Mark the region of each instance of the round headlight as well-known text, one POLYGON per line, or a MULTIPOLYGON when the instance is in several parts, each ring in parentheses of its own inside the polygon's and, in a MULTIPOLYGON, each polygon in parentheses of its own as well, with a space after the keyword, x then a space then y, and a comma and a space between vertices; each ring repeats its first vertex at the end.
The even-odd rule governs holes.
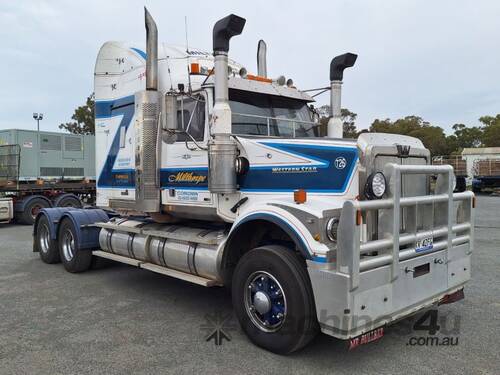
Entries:
POLYGON ((332 218, 328 220, 326 227, 326 234, 329 240, 333 242, 337 242, 337 232, 339 223, 339 219, 337 218, 332 218))
POLYGON ((386 180, 384 174, 381 172, 377 172, 370 175, 367 181, 365 188, 365 193, 368 199, 381 199, 384 194, 386 190, 386 180))

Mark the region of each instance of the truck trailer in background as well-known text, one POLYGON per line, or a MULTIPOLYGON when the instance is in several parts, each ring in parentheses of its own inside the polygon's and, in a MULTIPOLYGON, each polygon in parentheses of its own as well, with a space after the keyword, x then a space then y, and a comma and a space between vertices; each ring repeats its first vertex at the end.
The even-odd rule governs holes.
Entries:
POLYGON ((472 183, 473 191, 478 193, 481 192, 485 189, 496 189, 500 188, 500 159, 489 159, 485 160, 476 160, 474 163, 474 178, 472 183))
POLYGON ((0 197, 0 221, 8 221, 14 218, 20 223, 32 224, 37 214, 42 208, 55 207, 82 207, 83 203, 93 203, 95 199, 95 146, 94 135, 79 135, 51 132, 41 132, 17 129, 0 130, 0 197))
POLYGON ((452 165, 455 175, 455 185, 454 192, 462 192, 466 190, 467 186, 467 167, 466 162, 461 156, 455 155, 457 156, 436 156, 432 158, 432 165, 452 165))

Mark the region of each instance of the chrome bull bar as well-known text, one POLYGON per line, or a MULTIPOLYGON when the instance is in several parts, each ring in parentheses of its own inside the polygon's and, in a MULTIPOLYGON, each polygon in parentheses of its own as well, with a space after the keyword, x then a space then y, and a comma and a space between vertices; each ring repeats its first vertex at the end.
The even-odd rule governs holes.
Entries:
POLYGON ((474 220, 473 214, 474 196, 472 192, 453 193, 454 178, 453 169, 450 165, 402 165, 391 163, 386 166, 385 175, 389 177, 390 197, 385 199, 364 201, 352 200, 344 202, 341 214, 338 232, 337 265, 338 272, 348 275, 350 279, 350 291, 359 287, 360 273, 386 265, 390 265, 391 282, 398 277, 400 270, 400 262, 423 255, 438 251, 445 250, 444 259, 448 262, 448 252, 452 250, 454 246, 469 244, 469 255, 472 251, 474 220), (400 233, 401 221, 401 208, 434 203, 446 204, 445 221, 443 225, 427 230, 419 231, 415 229, 415 233, 400 233), (381 239, 362 241, 363 214, 369 211, 375 211, 387 208, 391 213, 392 231, 391 235, 381 239), (401 197, 402 174, 440 175, 445 179, 439 179, 436 187, 437 193, 432 195, 409 197, 401 197), (431 250, 420 253, 416 251, 415 247, 400 249, 401 246, 408 245, 429 237, 446 237, 446 239, 434 242, 431 250), (454 202, 460 202, 459 212, 456 216, 454 202), (379 252, 374 256, 365 256, 374 252, 379 252))

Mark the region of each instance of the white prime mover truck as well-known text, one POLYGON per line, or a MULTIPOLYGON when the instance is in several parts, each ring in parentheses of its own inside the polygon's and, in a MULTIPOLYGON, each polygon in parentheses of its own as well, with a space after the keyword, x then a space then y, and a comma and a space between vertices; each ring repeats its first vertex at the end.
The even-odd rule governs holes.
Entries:
POLYGON ((62 262, 67 271, 75 273, 89 269, 94 256, 107 258, 209 287, 224 286, 231 290, 235 313, 245 333, 254 343, 276 353, 289 353, 304 346, 320 331, 340 339, 367 342, 382 335, 384 326, 436 304, 462 299, 464 285, 470 278, 474 197, 471 192, 453 193, 454 175, 451 165, 432 166, 428 149, 416 138, 386 134, 362 134, 357 140, 341 138, 340 97, 344 69, 353 66, 357 55, 347 54, 333 58, 330 68, 331 112, 327 136, 320 136, 318 123, 309 105, 314 99, 281 77, 275 80, 267 77, 265 43, 259 42, 257 75, 249 74, 246 68, 228 58, 229 40, 242 32, 246 20, 233 14, 218 21, 213 28, 213 54, 157 43, 157 27, 146 9, 146 48, 114 41, 103 44, 95 65, 97 209, 55 208, 42 209, 34 225, 34 249, 45 263, 62 262), (435 184, 430 184, 431 176, 438 176, 435 184))

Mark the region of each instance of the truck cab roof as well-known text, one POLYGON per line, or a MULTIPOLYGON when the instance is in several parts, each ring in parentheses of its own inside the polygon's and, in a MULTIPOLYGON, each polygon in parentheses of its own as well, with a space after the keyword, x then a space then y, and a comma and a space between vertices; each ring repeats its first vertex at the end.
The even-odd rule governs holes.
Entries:
MULTIPOLYGON (((103 44, 98 54, 94 71, 96 100, 109 100, 131 95, 145 87, 146 52, 143 45, 116 41, 110 41, 103 44)), ((193 47, 188 50, 183 46, 160 43, 158 51, 159 88, 162 93, 177 89, 180 83, 187 88, 189 84, 194 92, 201 89, 202 85, 208 87, 213 86, 213 75, 211 74, 214 64, 213 54, 193 47)), ((229 89, 235 89, 291 98, 308 102, 315 101, 312 97, 294 87, 288 87, 269 79, 264 81, 252 78, 255 76, 242 77, 239 72, 244 66, 229 58, 229 89)))

